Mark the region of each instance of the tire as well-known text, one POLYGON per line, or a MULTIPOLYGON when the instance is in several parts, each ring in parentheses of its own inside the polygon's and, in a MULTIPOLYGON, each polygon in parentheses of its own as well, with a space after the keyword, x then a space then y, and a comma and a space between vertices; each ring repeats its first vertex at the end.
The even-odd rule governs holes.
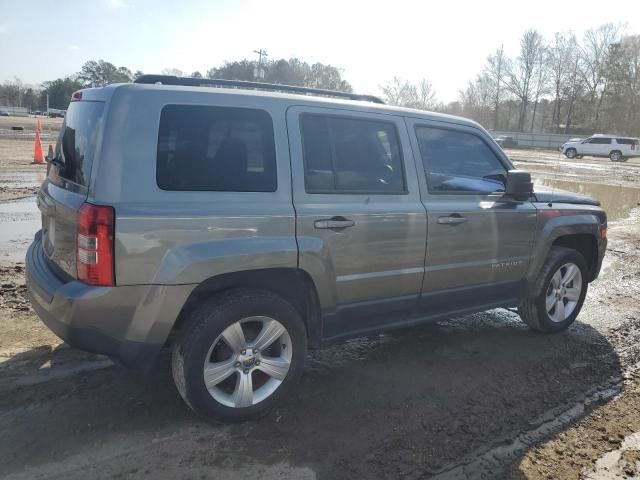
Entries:
POLYGON ((565 156, 570 159, 572 159, 576 157, 577 155, 577 150, 574 148, 568 148, 565 152, 565 156))
POLYGON ((305 329, 302 318, 293 306, 280 297, 268 291, 256 290, 233 290, 203 302, 190 315, 173 348, 172 369, 175 384, 181 396, 190 408, 206 419, 233 422, 243 421, 256 418, 265 414, 285 396, 302 374, 307 353, 307 342, 305 329), (205 380, 205 371, 209 371, 208 386, 205 380))
POLYGON ((518 307, 518 313, 531 329, 541 332, 550 333, 558 332, 566 329, 574 322, 582 307, 588 289, 587 276, 587 264, 581 253, 569 248, 556 246, 551 249, 547 258, 541 269, 529 297, 518 307), (569 273, 573 274, 571 281, 565 279, 569 273), (560 282, 568 284, 568 286, 555 286, 560 282), (577 273, 572 269, 577 267, 577 273), (574 290, 579 286, 580 291, 574 290), (562 301, 562 306, 558 303, 562 301))
POLYGON ((614 150, 610 152, 609 157, 612 162, 615 162, 622 161, 622 153, 618 150, 614 150))

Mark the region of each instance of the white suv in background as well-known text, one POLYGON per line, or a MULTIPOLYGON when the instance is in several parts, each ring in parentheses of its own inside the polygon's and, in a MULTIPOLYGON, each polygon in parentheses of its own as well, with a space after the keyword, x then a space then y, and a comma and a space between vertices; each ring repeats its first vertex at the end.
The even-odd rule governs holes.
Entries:
POLYGON ((581 158, 586 155, 597 157, 609 157, 611 161, 625 161, 631 157, 640 156, 639 140, 634 138, 613 136, 614 135, 608 135, 597 134, 583 140, 577 139, 572 139, 562 145, 561 149, 567 158, 581 158))

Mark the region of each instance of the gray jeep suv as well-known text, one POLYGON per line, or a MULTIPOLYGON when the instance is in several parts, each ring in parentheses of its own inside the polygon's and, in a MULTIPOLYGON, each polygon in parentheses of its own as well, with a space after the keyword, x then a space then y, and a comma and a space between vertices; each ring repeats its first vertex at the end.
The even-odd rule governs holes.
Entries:
POLYGON ((302 372, 308 349, 356 336, 499 307, 516 307, 531 329, 553 333, 569 327, 581 309, 589 283, 598 276, 606 244, 606 214, 594 200, 565 194, 533 193, 529 174, 515 169, 506 155, 481 126, 463 118, 387 106, 374 97, 286 86, 144 75, 134 83, 78 91, 73 95, 48 172, 37 198, 43 224, 27 254, 27 281, 32 303, 42 322, 72 346, 106 355, 129 368, 148 369, 164 347, 172 348, 172 368, 176 386, 189 407, 205 417, 238 421, 264 413, 286 394, 302 372))

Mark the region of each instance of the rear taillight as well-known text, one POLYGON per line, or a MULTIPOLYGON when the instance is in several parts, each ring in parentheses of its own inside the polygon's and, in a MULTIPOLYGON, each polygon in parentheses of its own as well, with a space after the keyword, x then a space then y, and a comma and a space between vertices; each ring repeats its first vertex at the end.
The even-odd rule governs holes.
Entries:
POLYGON ((107 286, 114 286, 114 226, 115 220, 114 209, 109 206, 100 206, 84 203, 77 213, 77 267, 78 279, 92 285, 107 286))

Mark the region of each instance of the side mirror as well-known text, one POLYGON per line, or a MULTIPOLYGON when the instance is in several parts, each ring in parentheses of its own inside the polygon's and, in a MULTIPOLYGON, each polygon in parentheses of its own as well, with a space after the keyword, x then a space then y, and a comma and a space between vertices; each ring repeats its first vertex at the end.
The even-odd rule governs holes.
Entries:
POLYGON ((533 185, 530 174, 528 172, 521 170, 509 170, 507 173, 505 194, 512 196, 517 199, 525 199, 529 197, 533 194, 533 185))

